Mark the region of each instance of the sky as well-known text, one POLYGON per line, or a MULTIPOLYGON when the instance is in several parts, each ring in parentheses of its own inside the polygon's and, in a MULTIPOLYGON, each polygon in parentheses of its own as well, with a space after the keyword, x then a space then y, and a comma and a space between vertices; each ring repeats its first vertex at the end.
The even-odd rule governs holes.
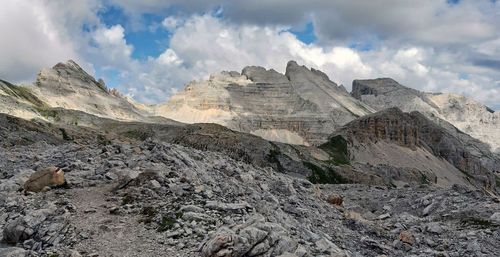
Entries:
POLYGON ((96 78, 103 78, 108 87, 118 88, 122 93, 141 103, 151 104, 167 101, 170 96, 183 89, 189 81, 207 79, 211 73, 227 70, 241 71, 245 66, 256 65, 283 72, 289 60, 324 71, 332 80, 350 90, 353 79, 391 77, 406 86, 429 92, 446 92, 462 94, 481 102, 496 110, 500 110, 500 0, 381 0, 363 1, 341 0, 274 0, 258 1, 224 0, 218 1, 190 0, 3 0, 0 18, 0 78, 11 82, 27 84, 34 82, 39 69, 72 59, 96 78))

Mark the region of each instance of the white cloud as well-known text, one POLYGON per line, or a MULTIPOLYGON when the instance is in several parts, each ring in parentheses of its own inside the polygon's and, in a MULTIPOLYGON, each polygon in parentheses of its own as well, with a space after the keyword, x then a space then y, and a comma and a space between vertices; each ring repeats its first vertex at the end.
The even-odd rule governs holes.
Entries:
POLYGON ((210 73, 225 70, 240 70, 247 65, 258 65, 284 72, 286 61, 293 59, 302 64, 325 71, 331 79, 350 88, 352 78, 392 77, 404 84, 421 90, 458 92, 500 108, 499 84, 500 78, 500 47, 499 22, 500 4, 485 0, 463 0, 453 6, 442 0, 404 1, 388 0, 363 2, 346 0, 327 1, 271 0, 257 4, 251 1, 206 1, 114 0, 103 3, 99 0, 74 1, 54 0, 6 0, 3 4, 4 15, 0 16, 0 32, 5 36, 0 43, 0 78, 15 81, 32 81, 39 69, 72 58, 92 73, 92 63, 100 68, 120 70, 120 89, 134 96, 137 100, 150 103, 167 100, 170 95, 191 80, 207 78, 210 73), (161 23, 150 24, 152 34, 161 26, 169 31, 170 45, 160 56, 141 61, 131 58, 135 47, 125 40, 125 33, 132 29, 129 23, 105 26, 96 14, 111 5, 123 9, 130 19, 143 23, 142 15, 148 12, 165 17, 161 23), (301 42, 291 33, 283 31, 292 27, 298 27, 313 20, 318 41, 308 45, 301 42), (354 42, 362 44, 370 41, 371 48, 368 52, 346 47, 354 42), (460 74, 467 74, 466 79, 459 79, 460 74), (210 13, 223 16, 223 18, 212 17, 210 13))
POLYGON ((130 66, 136 63, 131 58, 133 47, 132 45, 128 45, 124 37, 124 28, 119 24, 109 28, 103 27, 97 29, 93 32, 92 39, 98 45, 91 50, 98 58, 100 64, 109 68, 119 68, 125 71, 130 70, 130 66))
POLYGON ((182 60, 180 60, 174 50, 170 49, 168 49, 158 57, 158 62, 161 64, 167 65, 171 64, 178 65, 182 63, 182 60))
POLYGON ((287 60, 295 60, 300 64, 322 70, 334 81, 345 86, 350 90, 352 80, 360 78, 391 77, 408 86, 421 90, 437 92, 441 91, 461 93, 490 104, 495 101, 499 102, 498 96, 491 96, 494 85, 491 81, 470 76, 467 80, 459 80, 459 74, 464 70, 470 70, 455 60, 463 59, 462 53, 446 52, 436 55, 435 48, 430 46, 424 47, 413 45, 402 47, 382 47, 365 52, 341 46, 326 47, 315 44, 305 44, 288 32, 284 32, 285 26, 262 26, 247 24, 235 24, 208 14, 203 16, 196 15, 184 20, 183 24, 176 29, 171 39, 169 48, 157 58, 150 59, 143 69, 143 75, 138 78, 139 83, 134 82, 134 95, 137 100, 150 103, 167 100, 172 93, 183 88, 188 81, 207 79, 210 73, 226 70, 239 70, 248 65, 258 65, 284 72, 287 60), (484 94, 479 91, 483 90, 490 94, 484 94))
POLYGON ((164 27, 171 32, 173 32, 177 27, 181 25, 183 21, 181 21, 183 20, 173 16, 170 16, 166 18, 162 21, 162 26, 164 27))
POLYGON ((54 23, 50 16, 50 12, 42 1, 17 1, 14 0, 2 2, 2 15, 0 15, 0 31, 2 35, 0 43, 0 78, 16 82, 33 80, 41 66, 44 66, 48 64, 53 65, 59 61, 77 57, 77 54, 71 41, 67 41, 58 24, 54 23))

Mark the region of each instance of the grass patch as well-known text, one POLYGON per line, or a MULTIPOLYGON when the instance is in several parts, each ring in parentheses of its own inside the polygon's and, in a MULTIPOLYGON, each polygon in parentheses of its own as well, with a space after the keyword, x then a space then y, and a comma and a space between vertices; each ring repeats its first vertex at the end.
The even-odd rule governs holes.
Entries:
POLYGON ((157 212, 154 207, 150 206, 144 206, 141 211, 141 214, 149 217, 154 217, 157 213, 157 212))
POLYGON ((430 180, 423 174, 419 174, 421 175, 420 179, 420 183, 423 184, 430 184, 430 180))
POLYGON ((103 135, 99 134, 98 136, 97 134, 97 138, 98 144, 104 146, 112 144, 112 142, 104 137, 103 135))
POLYGON ((318 147, 328 153, 329 157, 329 162, 335 165, 349 164, 349 157, 347 147, 347 142, 342 136, 339 135, 332 137, 329 141, 318 147))
POLYGON ((163 216, 158 228, 157 229, 158 232, 163 232, 172 229, 175 223, 177 222, 176 219, 170 217, 164 216, 163 216))
POLYGON ((62 134, 63 140, 68 141, 72 141, 73 139, 69 136, 65 130, 66 129, 60 128, 58 129, 60 130, 62 134))
POLYGON ((124 205, 132 203, 134 200, 134 198, 132 196, 128 195, 126 195, 122 200, 122 205, 124 205))
POLYGON ((471 174, 464 170, 460 169, 459 170, 468 178, 474 178, 471 174))
POLYGON ((150 224, 152 223, 152 217, 147 217, 145 218, 139 219, 138 221, 139 223, 150 224))
POLYGON ((0 80, 2 82, 9 88, 9 90, 5 90, 5 88, 3 91, 12 96, 19 98, 21 98, 27 101, 40 108, 45 108, 49 107, 46 103, 42 101, 32 93, 30 89, 26 87, 22 86, 17 86, 3 80, 0 80))
POLYGON ((476 227, 482 229, 492 228, 496 227, 500 227, 500 225, 495 224, 490 221, 476 218, 467 218, 469 219, 464 219, 461 221, 461 225, 464 226, 469 226, 476 227))
POLYGON ((332 169, 328 167, 326 170, 314 164, 309 162, 303 161, 303 165, 305 166, 312 171, 312 173, 308 178, 309 181, 314 184, 336 184, 345 183, 346 181, 338 174, 332 169))
POLYGON ((47 119, 54 119, 54 121, 60 121, 60 117, 58 115, 57 111, 49 107, 37 107, 36 110, 41 116, 47 119))
POLYGON ((143 141, 145 140, 151 136, 149 133, 143 131, 135 130, 129 130, 131 131, 127 131, 120 134, 123 136, 124 136, 128 138, 135 139, 143 141))
POLYGON ((281 153, 279 150, 274 149, 270 149, 269 152, 269 153, 266 157, 266 158, 268 162, 276 164, 277 171, 280 172, 284 172, 284 169, 279 160, 278 157, 281 153))

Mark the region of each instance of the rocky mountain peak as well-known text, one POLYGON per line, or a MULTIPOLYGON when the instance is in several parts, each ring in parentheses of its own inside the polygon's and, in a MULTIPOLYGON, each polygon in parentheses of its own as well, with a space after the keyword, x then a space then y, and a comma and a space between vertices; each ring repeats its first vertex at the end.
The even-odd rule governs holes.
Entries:
POLYGON ((39 73, 37 77, 36 84, 39 87, 46 89, 54 90, 62 92, 73 91, 81 89, 89 90, 93 91, 97 89, 101 93, 109 94, 108 90, 103 80, 96 81, 95 78, 82 69, 77 63, 72 60, 69 60, 65 63, 60 62, 51 68, 43 68, 39 73))
POLYGON ((57 70, 71 70, 83 73, 86 73, 76 62, 70 59, 65 63, 60 62, 55 65, 54 65, 52 69, 57 70))
POLYGON ((292 60, 287 63, 287 65, 285 75, 290 81, 295 82, 307 82, 313 80, 322 80, 330 82, 334 84, 336 83, 331 82, 327 75, 324 73, 320 71, 313 68, 309 69, 305 66, 304 65, 300 66, 294 61, 292 60))
POLYGON ((353 82, 351 95, 357 99, 361 99, 361 95, 374 95, 376 96, 380 94, 385 94, 394 91, 403 89, 406 90, 410 90, 410 88, 405 87, 400 84, 396 81, 391 78, 376 78, 378 79, 355 80, 353 82))
POLYGON ((431 93, 419 91, 402 85, 391 78, 378 78, 380 79, 358 80, 354 80, 351 95, 357 99, 377 110, 382 110, 389 107, 397 107, 406 112, 418 111, 428 118, 441 125, 443 120, 452 124, 451 128, 445 124, 444 126, 449 128, 451 133, 455 133, 456 128, 490 145, 492 151, 500 151, 500 137, 497 136, 500 130, 499 122, 500 112, 494 112, 483 104, 461 95, 446 93, 431 93))
POLYGON ((243 69, 241 74, 246 76, 248 79, 256 83, 288 83, 288 80, 286 76, 278 72, 273 69, 266 70, 265 68, 258 66, 248 66, 243 69))

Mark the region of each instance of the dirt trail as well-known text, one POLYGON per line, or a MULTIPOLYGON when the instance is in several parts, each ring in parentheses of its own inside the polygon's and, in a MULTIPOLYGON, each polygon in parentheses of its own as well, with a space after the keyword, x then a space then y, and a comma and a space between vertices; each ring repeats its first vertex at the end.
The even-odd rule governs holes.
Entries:
POLYGON ((113 207, 120 207, 120 202, 112 197, 110 190, 113 185, 106 185, 88 188, 80 188, 68 190, 66 195, 75 208, 75 211, 70 218, 70 222, 76 229, 78 236, 78 242, 73 248, 85 256, 176 256, 169 245, 158 243, 164 241, 164 235, 153 230, 146 228, 144 224, 137 222, 142 216, 129 214, 125 215, 115 214, 111 214, 110 211, 113 207))

